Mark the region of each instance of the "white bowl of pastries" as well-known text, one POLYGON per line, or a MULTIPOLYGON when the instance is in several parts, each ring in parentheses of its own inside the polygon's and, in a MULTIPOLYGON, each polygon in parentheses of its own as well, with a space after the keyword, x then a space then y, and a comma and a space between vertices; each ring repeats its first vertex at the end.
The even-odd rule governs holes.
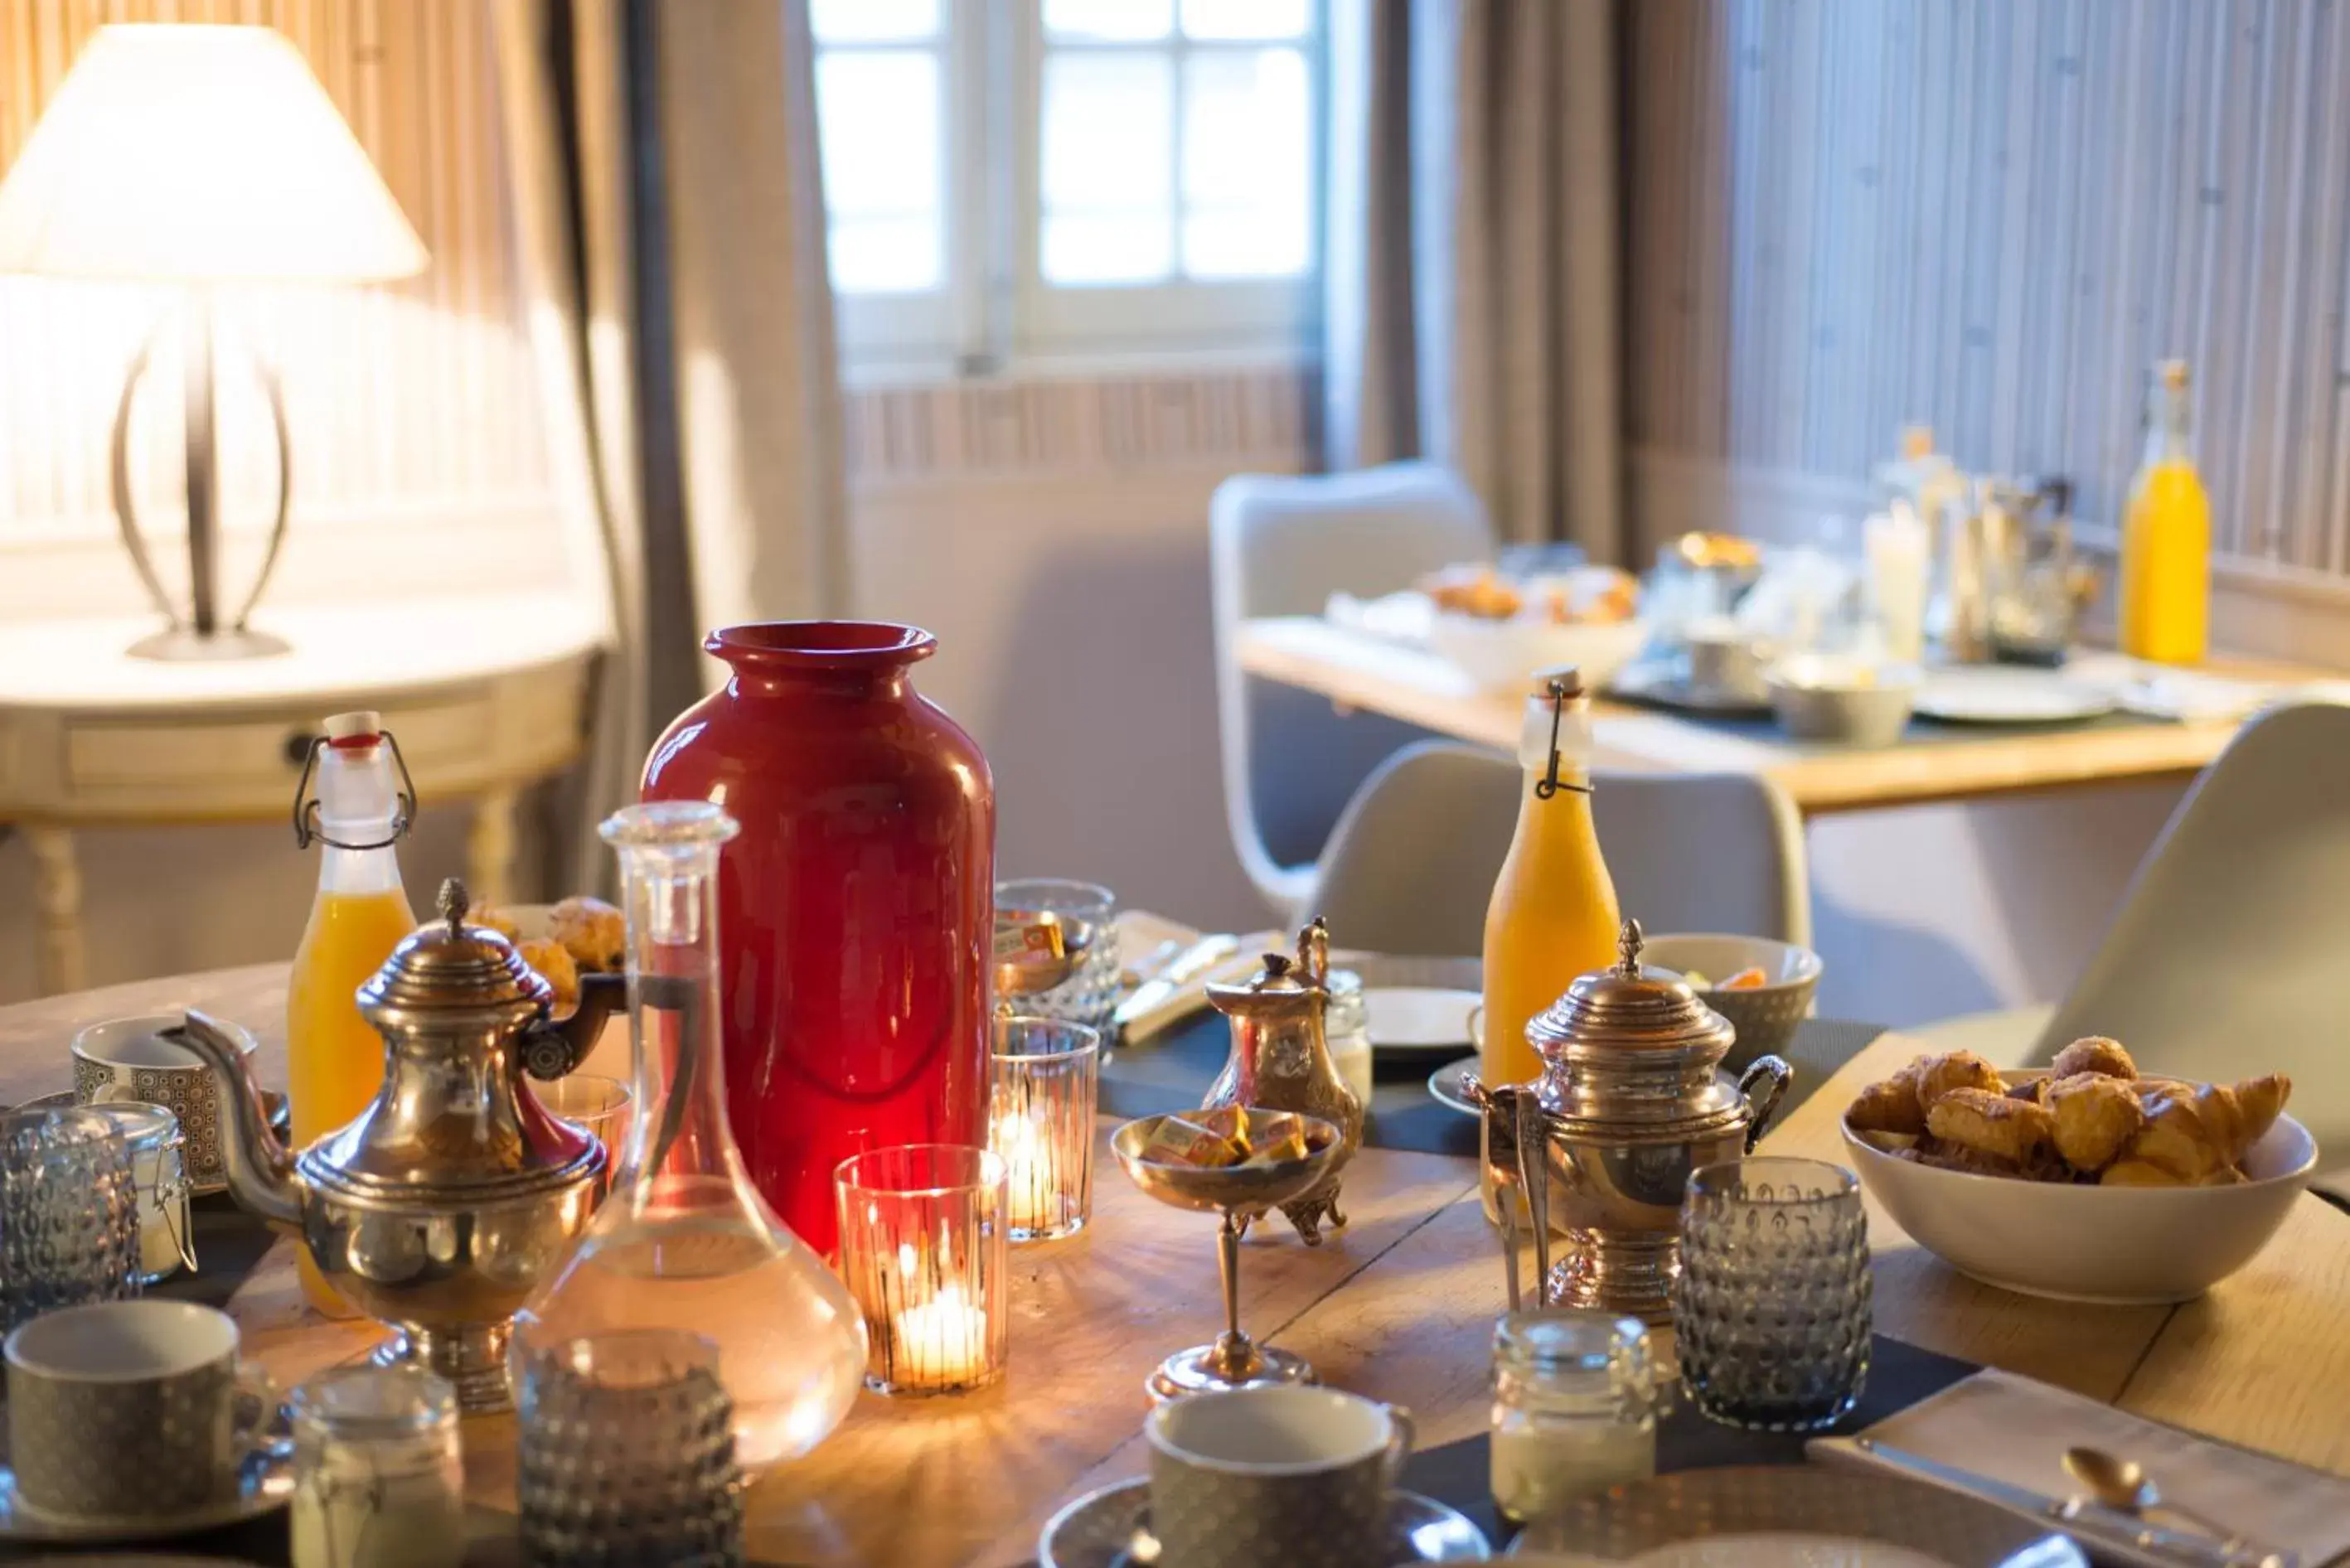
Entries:
POLYGON ((1846 1110, 1842 1128, 1866 1190, 1917 1243, 1978 1281, 2028 1294, 2100 1303, 2147 1304, 2191 1300, 2249 1262, 2282 1223, 2315 1168, 2316 1144, 2305 1127, 2283 1111, 2292 1084, 2277 1074, 2224 1085, 2140 1075, 2120 1044, 2095 1036, 2068 1044, 2047 1070, 2003 1074, 1968 1051, 1920 1056, 1891 1079, 1866 1087, 1846 1110))
POLYGON ((1638 616, 1638 581, 1615 567, 1586 566, 1563 574, 1513 581, 1487 566, 1439 573, 1419 585, 1435 606, 1428 637, 1430 650, 1463 670, 1482 689, 1522 692, 1534 671, 1568 664, 1578 668, 1586 691, 1600 691, 1645 645, 1648 628, 1638 616))

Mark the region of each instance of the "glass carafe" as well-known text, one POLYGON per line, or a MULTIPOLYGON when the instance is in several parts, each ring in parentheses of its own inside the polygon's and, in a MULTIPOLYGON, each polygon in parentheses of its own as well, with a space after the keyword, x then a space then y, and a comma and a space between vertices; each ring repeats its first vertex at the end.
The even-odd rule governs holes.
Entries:
POLYGON ((708 1336, 720 1346, 719 1375, 733 1401, 738 1460, 751 1470, 806 1453, 842 1421, 860 1387, 866 1362, 865 1329, 854 1298, 819 1256, 779 1221, 749 1179, 729 1127, 723 1095, 715 893, 719 852, 737 826, 720 807, 698 801, 632 805, 606 819, 601 832, 621 858, 628 932, 628 978, 635 1064, 635 1107, 614 1189, 567 1262, 516 1316, 514 1343, 518 1359, 579 1335, 627 1328, 681 1328, 708 1336))

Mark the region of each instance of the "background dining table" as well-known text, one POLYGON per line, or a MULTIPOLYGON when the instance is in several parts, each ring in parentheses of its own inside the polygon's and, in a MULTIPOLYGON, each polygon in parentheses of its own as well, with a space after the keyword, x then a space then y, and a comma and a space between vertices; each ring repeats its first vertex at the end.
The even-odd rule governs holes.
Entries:
MULTIPOLYGON (((1222 1322, 1211 1221, 1151 1202, 1125 1179, 1104 1150, 1097 1155, 1093 1220, 1076 1238, 1013 1252, 1011 1364, 1002 1385, 976 1394, 923 1401, 863 1396, 848 1422, 816 1451, 763 1478, 750 1495, 750 1548, 755 1562, 1018 1564, 1033 1559, 1043 1525, 1072 1498, 1145 1471, 1143 1376, 1168 1350, 1211 1336, 1222 1322)), ((2170 1306, 2097 1307, 2033 1299, 1974 1282, 1922 1252, 1871 1203, 1877 1332, 1910 1345, 2031 1376, 2159 1421, 2347 1476, 2350 1472, 2350 1215, 2304 1195, 2280 1233, 2245 1270, 2198 1301, 2170 1306)), ((1247 1327, 1311 1359, 1326 1383, 1409 1407, 1427 1464, 1473 1459, 1488 1420, 1489 1343, 1505 1293, 1496 1239, 1482 1215, 1473 1159, 1367 1147, 1346 1176, 1347 1228, 1308 1250, 1281 1225, 1257 1227, 1245 1243, 1241 1288, 1247 1327)), ((14 1103, 66 1086, 71 1034, 96 1020, 201 1005, 255 1029, 264 1079, 283 1082, 284 965, 268 965, 118 986, 0 1008, 0 1101, 14 1103)), ((210 1282, 280 1387, 363 1354, 382 1334, 375 1324, 328 1323, 302 1306, 288 1242, 282 1241, 242 1272, 210 1282)), ((1762 1150, 1843 1161, 1837 1115, 1854 1090, 1902 1064, 1919 1043, 1890 1033, 1861 1050, 1769 1134, 1762 1150)), ((477 1541, 468 1563, 513 1562, 514 1420, 489 1417, 466 1423, 467 1473, 477 1541)), ((229 1549, 265 1558, 282 1549, 283 1525, 273 1542, 238 1539, 229 1549)))
MULTIPOLYGON (((1782 785, 1804 816, 2162 779, 2184 780, 2211 763, 2241 727, 2234 718, 2170 721, 2113 715, 2076 724, 1913 726, 1903 744, 1868 750, 1795 742, 1765 719, 1728 722, 1638 706, 1601 697, 1591 705, 1596 762, 1626 769, 1759 774, 1782 785)), ((1514 753, 1523 720, 1519 698, 1482 689, 1461 668, 1424 649, 1391 641, 1318 617, 1292 616, 1250 619, 1239 627, 1234 653, 1243 671, 1326 696, 1343 708, 1379 713, 1457 739, 1514 753)), ((2220 659, 2211 674, 2287 687, 2341 680, 2339 672, 2272 661, 2220 659)))

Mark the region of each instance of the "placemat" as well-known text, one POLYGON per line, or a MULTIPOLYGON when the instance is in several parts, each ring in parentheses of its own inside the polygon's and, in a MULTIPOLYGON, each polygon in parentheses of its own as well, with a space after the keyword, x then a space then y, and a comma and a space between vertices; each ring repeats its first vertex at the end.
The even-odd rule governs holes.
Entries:
MULTIPOLYGON (((1137 1044, 1118 1047, 1103 1063, 1099 1106, 1105 1115, 1125 1117, 1166 1114, 1194 1107, 1230 1054, 1230 1021, 1211 1009, 1205 1009, 1137 1044)), ((1480 1152, 1477 1120, 1439 1103, 1428 1093, 1427 1079, 1441 1058, 1375 1058, 1373 1104, 1368 1109, 1365 1138, 1374 1147, 1472 1158, 1480 1152)), ((1795 1075, 1777 1115, 1784 1116, 1883 1032, 1882 1026, 1840 1020, 1805 1020, 1784 1054, 1795 1075)))

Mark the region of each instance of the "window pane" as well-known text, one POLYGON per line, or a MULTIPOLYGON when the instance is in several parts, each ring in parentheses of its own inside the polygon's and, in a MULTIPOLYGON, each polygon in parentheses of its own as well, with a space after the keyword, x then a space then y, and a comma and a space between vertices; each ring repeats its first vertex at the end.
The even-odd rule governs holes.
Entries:
POLYGON ((1045 0, 1043 12, 1045 29, 1052 36, 1127 41, 1162 38, 1170 35, 1172 20, 1172 0, 1045 0))
POLYGON ((1201 51, 1187 57, 1184 74, 1184 271, 1197 277, 1279 275, 1303 271, 1310 263, 1312 139, 1308 74, 1303 51, 1292 48, 1201 51))
POLYGON ((1041 267, 1046 282, 1057 285, 1143 283, 1163 280, 1172 272, 1169 223, 1164 214, 1057 213, 1046 215, 1043 225, 1041 267))
POLYGON ((939 27, 940 0, 811 0, 810 13, 813 33, 819 43, 924 40, 936 35, 939 27))
POLYGON ((827 221, 829 273, 835 288, 843 295, 928 291, 941 284, 941 248, 939 226, 933 218, 861 218, 835 216, 827 221))
POLYGON ((1182 0, 1181 14, 1183 31, 1188 36, 1199 39, 1254 39, 1300 36, 1309 28, 1309 0, 1182 0))
POLYGON ((840 214, 932 214, 941 205, 939 67, 935 57, 924 52, 824 50, 816 64, 820 151, 827 210, 840 214))
POLYGON ((1045 74, 1042 133, 1043 195, 1047 209, 1081 207, 1156 211, 1162 218, 1170 203, 1171 64, 1157 54, 1055 52, 1048 56, 1045 74))

